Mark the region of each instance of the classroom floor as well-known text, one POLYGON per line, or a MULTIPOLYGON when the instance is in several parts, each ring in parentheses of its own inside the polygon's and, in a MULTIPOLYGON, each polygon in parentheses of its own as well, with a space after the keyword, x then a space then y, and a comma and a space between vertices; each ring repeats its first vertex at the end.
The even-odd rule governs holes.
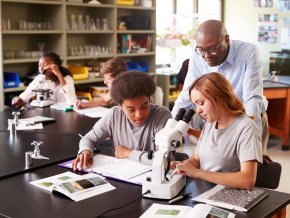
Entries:
MULTIPOLYGON (((290 166, 290 151, 282 151, 281 148, 282 142, 280 138, 275 137, 271 136, 269 140, 268 146, 267 153, 271 158, 273 161, 278 162, 282 165, 282 172, 279 186, 276 190, 281 192, 290 193, 290 186, 289 184, 290 176, 288 167, 290 166)), ((190 138, 190 140, 186 138, 184 145, 179 148, 178 149, 179 152, 183 152, 189 155, 190 156, 194 151, 196 143, 196 139, 194 138, 190 138)), ((290 205, 288 205, 287 207, 286 218, 290 218, 290 205)))

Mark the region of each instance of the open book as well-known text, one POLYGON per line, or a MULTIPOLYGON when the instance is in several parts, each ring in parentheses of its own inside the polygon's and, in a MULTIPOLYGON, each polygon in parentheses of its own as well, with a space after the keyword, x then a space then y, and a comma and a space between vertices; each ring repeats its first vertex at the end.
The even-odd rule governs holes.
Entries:
POLYGON ((140 218, 234 218, 235 214, 232 213, 222 209, 210 205, 202 204, 198 204, 193 207, 188 206, 174 205, 166 205, 154 203, 151 206, 146 212, 142 214, 140 218))
POLYGON ((116 188, 109 183, 102 177, 95 174, 91 174, 79 175, 69 172, 64 173, 60 174, 50 177, 30 182, 33 185, 50 192, 57 192, 62 194, 66 196, 75 201, 83 200, 93 196, 95 196, 112 190, 116 188))
POLYGON ((102 117, 106 115, 110 109, 104 107, 98 106, 100 107, 96 107, 81 109, 74 109, 74 111, 76 111, 78 113, 85 115, 89 117, 94 118, 102 117))
POLYGON ((262 200, 268 195, 266 191, 262 189, 256 188, 256 187, 249 191, 248 190, 236 189, 231 188, 220 185, 216 185, 215 187, 204 193, 198 196, 193 198, 192 200, 209 204, 216 206, 234 210, 246 212, 248 211, 262 200))
MULTIPOLYGON (((146 165, 126 159, 121 159, 110 156, 102 155, 103 154, 98 154, 93 157, 93 163, 91 167, 83 170, 83 171, 88 172, 93 172, 101 175, 105 177, 111 178, 135 184, 141 185, 151 173, 152 167, 147 165, 146 165)), ((67 168, 72 168, 72 164, 73 160, 66 162, 58 165, 67 168)))

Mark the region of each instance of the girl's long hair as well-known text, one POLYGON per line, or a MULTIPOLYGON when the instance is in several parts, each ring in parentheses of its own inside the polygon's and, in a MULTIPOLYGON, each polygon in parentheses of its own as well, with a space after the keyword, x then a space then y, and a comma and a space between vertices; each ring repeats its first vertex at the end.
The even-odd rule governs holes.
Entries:
POLYGON ((209 73, 202 76, 195 80, 190 87, 189 92, 190 97, 191 95, 191 91, 194 89, 198 91, 206 98, 210 100, 213 104, 215 108, 219 108, 223 111, 233 115, 239 115, 245 113, 245 109, 243 104, 241 100, 235 95, 231 85, 227 79, 222 75, 218 73, 212 72, 214 73, 209 73))

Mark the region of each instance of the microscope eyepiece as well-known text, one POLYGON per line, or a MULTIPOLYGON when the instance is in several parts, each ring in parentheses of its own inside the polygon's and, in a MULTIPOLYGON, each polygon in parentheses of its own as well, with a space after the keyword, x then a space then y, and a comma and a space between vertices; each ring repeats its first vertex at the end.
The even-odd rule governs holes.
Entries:
POLYGON ((182 120, 187 123, 189 123, 191 120, 194 114, 195 113, 193 109, 189 109, 188 112, 187 110, 182 120))
POLYGON ((186 111, 184 108, 180 108, 176 116, 175 117, 176 122, 177 121, 182 120, 183 117, 186 111))

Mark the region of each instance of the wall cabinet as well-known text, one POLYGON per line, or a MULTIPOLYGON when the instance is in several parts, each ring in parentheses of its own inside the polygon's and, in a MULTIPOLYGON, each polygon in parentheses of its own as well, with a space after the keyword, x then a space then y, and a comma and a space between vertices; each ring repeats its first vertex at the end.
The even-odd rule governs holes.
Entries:
MULTIPOLYGON (((103 62, 113 57, 121 57, 130 62, 144 62, 148 68, 148 73, 154 76, 155 72, 156 18, 155 0, 152 0, 152 7, 144 7, 136 5, 118 5, 116 0, 99 0, 100 4, 90 4, 88 0, 82 0, 78 1, 72 0, 1 0, 0 5, 1 30, 0 39, 1 54, 0 75, 0 86, 1 90, 0 101, 0 110, 4 109, 5 105, 9 100, 9 95, 17 95, 27 87, 4 88, 4 72, 15 72, 19 74, 21 79, 25 78, 28 74, 37 72, 37 64, 39 57, 43 51, 52 51, 57 53, 61 56, 64 66, 73 65, 84 65, 91 60, 97 60, 103 62), (131 46, 126 50, 121 50, 119 46, 131 46), (138 49, 138 43, 147 44, 138 49), (121 21, 126 28, 119 28, 121 21), (131 39, 127 41, 120 41, 127 37, 131 39)), ((86 80, 75 81, 76 85, 86 85, 104 80, 100 77, 98 78, 90 78, 86 80)))

